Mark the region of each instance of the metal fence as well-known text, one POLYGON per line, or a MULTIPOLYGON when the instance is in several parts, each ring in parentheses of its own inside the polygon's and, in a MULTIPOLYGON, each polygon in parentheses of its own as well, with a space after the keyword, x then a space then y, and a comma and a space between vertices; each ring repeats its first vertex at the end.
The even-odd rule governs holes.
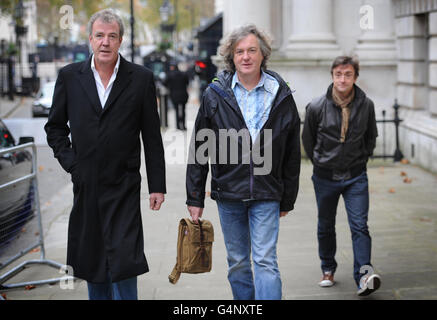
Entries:
MULTIPOLYGON (((75 278, 71 275, 67 275, 68 269, 64 265, 54 261, 46 259, 43 234, 43 230, 39 199, 37 176, 37 166, 36 145, 32 142, 0 150, 0 156, 17 153, 18 152, 31 149, 32 164, 32 168, 30 173, 19 177, 9 174, 10 180, 0 186, 0 194, 2 201, 7 201, 8 197, 8 192, 16 192, 24 184, 28 184, 29 192, 26 201, 20 205, 13 217, 9 217, 0 223, 0 234, 10 234, 6 240, 8 248, 12 253, 3 258, 0 254, 0 272, 13 262, 38 248, 40 249, 40 259, 27 260, 3 274, 0 275, 0 291, 15 288, 45 284, 53 284, 62 281, 71 281, 75 278), (11 279, 30 265, 46 265, 65 273, 63 277, 41 280, 9 284, 4 283, 11 279), (32 221, 37 221, 36 232, 32 234, 38 238, 30 240, 32 244, 27 244, 23 250, 15 243, 21 240, 17 234, 17 228, 22 229, 32 221)), ((0 300, 4 299, 0 294, 0 300)))
POLYGON ((399 138, 399 126, 402 121, 399 117, 399 106, 396 99, 393 106, 394 112, 394 118, 389 120, 386 119, 386 112, 384 109, 382 112, 382 119, 376 120, 377 124, 381 124, 382 128, 382 132, 379 132, 379 134, 382 138, 382 154, 377 154, 372 156, 372 158, 381 158, 385 159, 389 158, 393 158, 393 161, 397 162, 403 159, 403 155, 400 149, 399 138), (395 131, 395 149, 394 153, 389 153, 386 151, 387 145, 387 141, 386 124, 388 123, 393 123, 395 131))

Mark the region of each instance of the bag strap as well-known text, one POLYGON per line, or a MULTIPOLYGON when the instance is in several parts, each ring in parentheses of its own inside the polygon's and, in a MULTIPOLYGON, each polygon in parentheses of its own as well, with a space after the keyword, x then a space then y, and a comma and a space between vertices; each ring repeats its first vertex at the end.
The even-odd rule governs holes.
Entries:
POLYGON ((177 246, 177 260, 175 265, 171 273, 168 277, 170 283, 175 284, 176 284, 180 277, 181 273, 181 269, 182 261, 181 262, 182 256, 182 241, 184 234, 184 228, 185 230, 184 224, 182 219, 179 225, 178 239, 177 246))
POLYGON ((229 95, 223 90, 218 86, 213 83, 210 83, 209 86, 212 89, 223 98, 229 98, 229 95))
POLYGON ((200 246, 203 250, 204 246, 204 235, 202 227, 202 223, 200 219, 198 221, 200 233, 200 246))

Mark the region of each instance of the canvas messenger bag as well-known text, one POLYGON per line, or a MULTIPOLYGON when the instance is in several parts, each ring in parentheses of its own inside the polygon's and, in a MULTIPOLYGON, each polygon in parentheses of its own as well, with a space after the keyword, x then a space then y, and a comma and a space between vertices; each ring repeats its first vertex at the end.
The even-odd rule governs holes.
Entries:
POLYGON ((214 231, 211 222, 207 220, 198 220, 199 224, 196 224, 188 218, 184 218, 180 220, 178 231, 177 252, 177 257, 176 264, 168 278, 171 283, 174 284, 179 280, 181 273, 197 273, 210 272, 212 265, 212 244, 214 240, 214 231))

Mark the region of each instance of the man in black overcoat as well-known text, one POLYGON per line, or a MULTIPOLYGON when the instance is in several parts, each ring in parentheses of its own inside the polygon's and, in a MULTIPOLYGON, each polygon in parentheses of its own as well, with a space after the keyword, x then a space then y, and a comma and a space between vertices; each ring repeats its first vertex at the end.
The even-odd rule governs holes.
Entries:
POLYGON ((176 118, 176 125, 177 129, 182 130, 186 130, 185 118, 185 112, 186 104, 188 100, 189 96, 187 90, 189 83, 189 79, 188 75, 184 72, 180 71, 175 63, 170 64, 170 71, 166 79, 165 84, 168 88, 170 92, 170 97, 174 106, 175 110, 176 118))
POLYGON ((63 169, 71 174, 74 196, 73 207, 70 215, 68 233, 67 264, 72 267, 75 277, 87 280, 89 299, 137 299, 137 276, 149 271, 144 252, 144 245, 140 203, 140 154, 141 150, 140 133, 143 143, 151 210, 159 210, 166 192, 164 151, 161 137, 153 74, 146 68, 126 61, 119 53, 124 28, 121 18, 110 10, 105 9, 94 14, 89 21, 89 39, 94 54, 86 61, 70 64, 60 70, 56 83, 52 106, 45 129, 48 143, 63 169))

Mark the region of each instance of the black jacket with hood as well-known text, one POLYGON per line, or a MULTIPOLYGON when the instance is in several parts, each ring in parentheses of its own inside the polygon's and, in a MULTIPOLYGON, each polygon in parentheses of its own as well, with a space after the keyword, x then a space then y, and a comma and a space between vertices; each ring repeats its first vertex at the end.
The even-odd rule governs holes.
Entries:
POLYGON ((272 105, 270 113, 255 142, 251 138, 231 86, 233 74, 226 71, 221 72, 218 77, 204 92, 196 120, 190 147, 190 153, 187 169, 186 182, 187 198, 186 205, 204 208, 205 188, 209 167, 211 161, 211 198, 215 200, 271 200, 280 201, 280 211, 288 211, 293 210, 298 191, 301 155, 300 148, 300 118, 290 89, 283 79, 276 73, 266 70, 265 72, 274 77, 279 82, 279 88, 272 105), (219 139, 221 133, 237 132, 236 139, 219 139), (209 155, 209 161, 199 161, 199 155, 209 155), (201 138, 209 133, 213 134, 207 139, 201 138), (238 157, 235 151, 238 150, 238 157))

